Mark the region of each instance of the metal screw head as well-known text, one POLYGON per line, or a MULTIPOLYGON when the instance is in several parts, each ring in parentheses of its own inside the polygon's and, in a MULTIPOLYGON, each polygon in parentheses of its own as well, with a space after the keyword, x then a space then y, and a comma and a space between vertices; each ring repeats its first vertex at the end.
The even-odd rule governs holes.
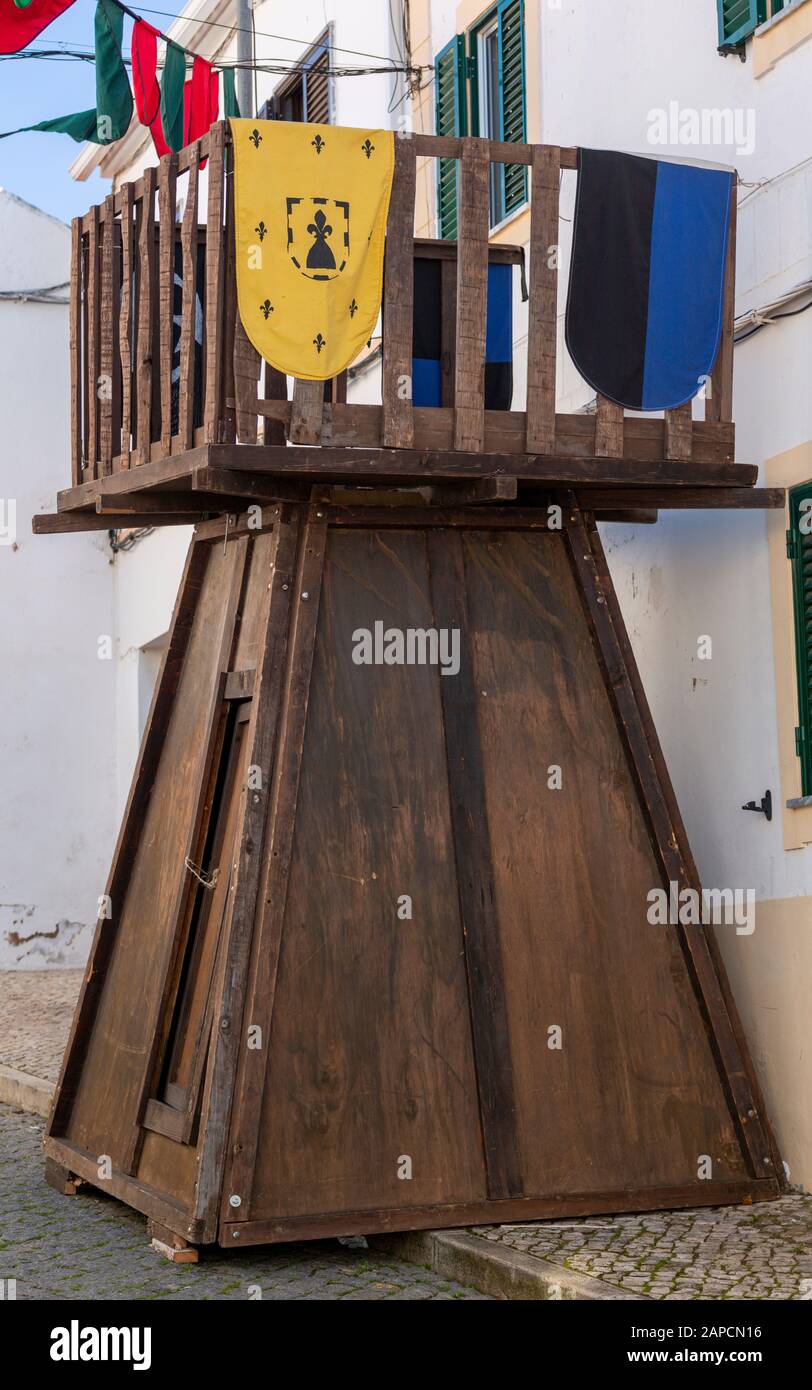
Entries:
POLYGON ((241 1205, 241 1197, 237 1194, 231 1194, 229 1198, 229 1204, 234 1208, 239 1208, 241 1205))
POLYGON ((747 1114, 749 1118, 753 1118, 754 1117, 756 1112, 753 1108, 749 1108, 751 1109, 748 1109, 747 1114))
POLYGON ((222 1017, 220 1021, 220 1029, 223 1031, 227 1031, 230 1026, 229 1019, 226 1017, 222 1017))
POLYGON ((282 587, 283 591, 287 591, 289 587, 288 583, 283 583, 282 587))
POLYGON ((309 599, 309 592, 307 591, 303 591, 301 595, 301 599, 305 600, 309 599))
POLYGON ((232 1237, 235 1239, 239 1238, 240 1234, 240 1233, 239 1229, 233 1229, 232 1232, 232 1237))

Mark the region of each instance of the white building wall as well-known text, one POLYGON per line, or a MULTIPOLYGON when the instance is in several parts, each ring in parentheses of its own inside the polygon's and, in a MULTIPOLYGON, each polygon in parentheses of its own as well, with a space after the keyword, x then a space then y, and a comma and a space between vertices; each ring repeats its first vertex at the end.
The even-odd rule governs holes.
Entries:
MULTIPOLYGON (((87 954, 117 830, 114 785, 113 695, 116 661, 99 658, 99 640, 113 634, 112 578, 106 533, 33 537, 31 516, 54 508, 55 494, 69 479, 69 373, 67 305, 0 300, 0 496, 6 504, 0 546, 0 626, 3 654, 0 687, 0 969, 82 965, 87 954), (16 504, 16 536, 9 529, 9 500, 16 504)), ((37 289, 65 283, 69 278, 70 232, 63 224, 0 190, 0 291, 37 289)))

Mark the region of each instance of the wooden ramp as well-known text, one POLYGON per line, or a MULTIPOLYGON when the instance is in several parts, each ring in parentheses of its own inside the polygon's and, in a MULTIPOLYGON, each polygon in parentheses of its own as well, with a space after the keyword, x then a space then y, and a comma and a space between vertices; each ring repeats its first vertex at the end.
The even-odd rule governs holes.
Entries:
POLYGON ((784 1176, 713 940, 702 927, 653 926, 646 919, 651 888, 699 886, 591 515, 564 493, 563 530, 549 530, 547 507, 343 507, 319 500, 267 508, 261 528, 206 521, 192 545, 122 831, 48 1131, 45 1153, 62 1169, 108 1190, 190 1242, 241 1245, 329 1235, 752 1200, 778 1195, 784 1176), (357 664, 360 630, 409 632, 449 632, 446 664, 357 664), (100 1178, 99 1155, 109 1156, 113 1177, 100 1178))

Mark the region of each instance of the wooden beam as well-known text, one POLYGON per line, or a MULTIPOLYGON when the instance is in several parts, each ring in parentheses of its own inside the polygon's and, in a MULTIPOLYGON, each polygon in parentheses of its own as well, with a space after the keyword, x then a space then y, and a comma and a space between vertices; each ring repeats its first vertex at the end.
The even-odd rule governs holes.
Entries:
MULTIPOLYGON (((124 493, 113 497, 101 496, 95 500, 95 512, 101 516, 130 514, 134 517, 143 516, 147 518, 162 514, 214 511, 220 513, 223 509, 223 497, 217 493, 205 493, 188 491, 151 493, 124 493)), ((74 515, 78 513, 58 513, 58 515, 74 515)))
POLYGON ((161 443, 165 452, 169 452, 171 445, 172 364, 174 329, 174 308, 176 183, 177 177, 177 157, 173 152, 161 158, 158 169, 159 235, 159 319, 158 364, 160 383, 161 427, 161 443))
POLYGON ((580 504, 590 510, 644 507, 662 510, 677 509, 776 509, 783 508, 785 500, 784 490, 779 488, 718 487, 634 488, 620 488, 616 490, 598 487, 577 490, 580 504))
POLYGON ((458 221, 457 292, 457 321, 454 422, 454 448, 461 450, 481 450, 484 446, 484 389, 486 334, 489 220, 489 163, 483 142, 468 137, 462 143, 458 221))
POLYGON ((489 503, 515 501, 517 494, 517 481, 515 477, 499 477, 448 485, 436 485, 431 488, 431 505, 449 506, 478 505, 489 503))
POLYGON ((530 291, 527 359, 526 448, 528 452, 553 453, 555 446, 555 425, 558 275, 559 179, 558 147, 535 146, 531 169, 531 219, 529 265, 530 273, 530 291))
POLYGON ((219 442, 222 406, 221 360, 223 328, 223 286, 224 264, 223 235, 224 153, 225 126, 218 122, 210 131, 210 151, 207 175, 208 181, 206 243, 206 290, 205 323, 206 393, 204 413, 205 439, 210 442, 219 442))
MULTIPOLYGON (((335 446, 379 448, 382 440, 382 408, 374 405, 327 403, 323 410, 325 442, 335 446)), ((608 457, 596 450, 597 420, 595 415, 557 413, 555 423, 555 445, 551 456, 608 457)), ((622 458, 648 460, 667 459, 666 424, 662 418, 628 417, 624 421, 622 458)), ((447 404, 440 407, 414 407, 414 447, 452 450, 454 444, 453 378, 447 404)), ((485 410, 485 452, 527 455, 525 412, 485 410)), ((732 423, 693 423, 691 462, 733 462, 734 429, 732 423)), ((291 403, 281 398, 258 402, 258 414, 287 425, 291 418, 291 403)), ((443 352, 450 351, 454 343, 444 341, 443 352)), ((446 303, 444 299, 443 314, 446 320, 446 303)))
POLYGON ((394 177, 386 233, 383 311, 383 360, 382 364, 383 442, 387 447, 410 447, 413 439, 412 396, 412 350, 414 271, 414 240, 416 161, 411 138, 396 138, 394 177), (409 385, 408 395, 404 393, 404 383, 409 385))
POLYGON ((257 473, 247 473, 224 468, 204 467, 195 471, 192 478, 192 496, 199 492, 210 494, 220 494, 222 507, 224 498, 244 500, 248 499, 266 503, 306 500, 311 488, 308 483, 301 484, 294 481, 277 481, 257 473))
POLYGON ((192 151, 181 231, 183 278, 181 307, 178 430, 184 449, 193 447, 194 423, 195 334, 197 295, 198 177, 199 145, 196 141, 192 151))
MULTIPOLYGON (((78 512, 42 513, 32 517, 32 532, 37 535, 123 529, 130 529, 137 525, 137 517, 131 512, 98 514, 94 512, 78 512)), ((147 521, 150 526, 193 525, 204 517, 200 510, 183 513, 151 513, 147 521)))

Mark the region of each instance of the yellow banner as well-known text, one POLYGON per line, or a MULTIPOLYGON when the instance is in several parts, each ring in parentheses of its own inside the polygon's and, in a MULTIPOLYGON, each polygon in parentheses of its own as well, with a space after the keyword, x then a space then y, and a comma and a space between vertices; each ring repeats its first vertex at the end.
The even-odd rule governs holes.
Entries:
POLYGON ((239 311, 247 336, 264 359, 281 371, 303 379, 324 380, 341 373, 351 363, 373 332, 380 307, 385 234, 394 165, 393 132, 291 122, 238 119, 230 121, 235 157, 236 272, 239 311))

